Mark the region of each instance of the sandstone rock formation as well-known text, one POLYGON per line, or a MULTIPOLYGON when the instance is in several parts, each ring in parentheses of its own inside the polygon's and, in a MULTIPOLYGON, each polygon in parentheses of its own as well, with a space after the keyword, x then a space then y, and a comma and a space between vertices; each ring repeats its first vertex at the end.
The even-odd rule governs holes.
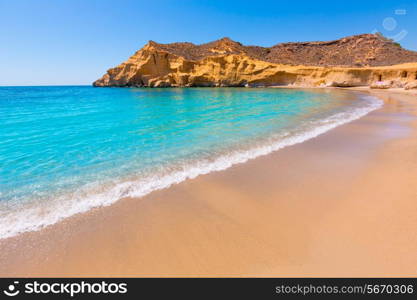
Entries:
POLYGON ((386 85, 399 87, 412 86, 412 82, 417 81, 417 52, 405 50, 395 43, 379 35, 364 34, 327 42, 285 43, 268 48, 255 46, 245 46, 228 38, 201 45, 195 45, 191 43, 183 43, 161 44, 151 41, 122 64, 107 71, 105 75, 93 83, 94 86, 112 86, 127 87, 131 86, 162 87, 195 86, 264 86, 287 85, 310 87, 311 86, 358 86, 367 85, 379 88, 386 85))

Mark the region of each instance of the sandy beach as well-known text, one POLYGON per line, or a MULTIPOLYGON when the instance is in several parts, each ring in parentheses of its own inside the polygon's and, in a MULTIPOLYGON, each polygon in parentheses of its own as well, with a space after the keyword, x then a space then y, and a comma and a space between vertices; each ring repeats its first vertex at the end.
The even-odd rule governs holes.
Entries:
POLYGON ((112 205, 74 216, 37 232, 30 232, 0 241, 0 276, 143 276, 147 277, 188 276, 312 277, 417 276, 417 95, 391 91, 365 91, 384 99, 384 106, 362 118, 332 130, 318 137, 222 171, 198 177, 138 199, 123 199, 112 205))

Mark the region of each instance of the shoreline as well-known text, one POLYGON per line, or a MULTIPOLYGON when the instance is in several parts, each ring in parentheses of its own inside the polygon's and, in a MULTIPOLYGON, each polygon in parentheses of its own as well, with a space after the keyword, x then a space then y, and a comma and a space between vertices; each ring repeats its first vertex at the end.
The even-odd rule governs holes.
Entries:
MULTIPOLYGON (((415 116, 417 103, 413 103, 393 91, 369 91, 384 99, 384 107, 357 120, 337 127, 317 137, 224 170, 184 181, 167 189, 158 191, 139 199, 123 199, 108 207, 97 208, 83 214, 74 216, 36 232, 27 232, 0 242, 0 276, 228 276, 366 276, 397 276, 414 275, 406 266, 416 262, 409 258, 403 266, 405 274, 395 269, 385 269, 396 273, 384 274, 378 269, 358 269, 356 274, 346 265, 344 270, 322 265, 334 252, 325 254, 312 247, 316 252, 309 251, 312 241, 325 243, 329 249, 334 249, 334 242, 343 245, 343 240, 320 238, 309 227, 321 229, 320 234, 336 234, 321 226, 324 221, 312 213, 323 214, 328 207, 347 217, 340 210, 341 204, 348 207, 356 205, 361 195, 371 195, 369 190, 352 197, 352 186, 359 185, 355 180, 359 177, 370 176, 375 168, 380 168, 380 157, 389 156, 386 149, 396 148, 416 134, 415 127, 408 124, 413 119, 409 113, 401 111, 406 102, 412 108, 415 116), (336 196, 343 199, 342 204, 330 201, 336 196), (319 207, 312 206, 308 199, 314 200, 319 207), (307 191, 299 191, 300 182, 307 191), (273 240, 277 235, 283 243, 273 240), (325 188, 324 196, 318 189, 325 188), (272 213, 277 209, 278 218, 272 213), (320 162, 313 160, 318 155, 320 162), (334 178, 337 173, 342 179, 334 178), (302 209, 298 214, 295 208, 302 209), (293 234, 301 237, 296 240, 293 234)), ((351 232, 333 216, 326 216, 347 233, 351 232)), ((417 249, 415 233, 411 232, 414 239, 410 249, 417 249)), ((409 186, 405 192, 413 194, 409 186)), ((348 251, 344 247, 336 248, 342 251, 348 251)), ((408 207, 413 207, 413 203, 407 203, 408 207)), ((387 199, 385 204, 393 204, 387 199)), ((393 256, 398 249, 392 251, 393 256)))
MULTIPOLYGON (((37 231, 60 222, 65 219, 77 214, 81 214, 98 207, 109 206, 124 198, 138 198, 143 197, 154 191, 168 188, 173 185, 202 175, 225 170, 234 165, 244 163, 255 158, 266 155, 283 148, 304 142, 337 127, 355 120, 380 107, 383 102, 374 97, 368 97, 364 94, 328 89, 323 90, 297 89, 304 92, 334 95, 333 97, 346 97, 347 101, 362 103, 358 107, 348 104, 338 112, 328 116, 323 116, 319 119, 310 121, 309 125, 302 130, 286 130, 284 135, 279 135, 275 138, 271 137, 260 143, 255 141, 246 147, 237 148, 217 156, 211 160, 198 160, 192 163, 182 164, 182 168, 163 174, 141 178, 131 177, 110 186, 103 185, 104 188, 92 192, 86 191, 83 197, 77 198, 66 198, 65 194, 49 197, 47 205, 42 205, 42 199, 39 204, 33 203, 30 208, 23 206, 12 212, 7 217, 0 219, 0 239, 4 239, 28 232, 37 231), (39 206, 49 207, 42 210, 39 206)), ((84 191, 81 186, 80 191, 84 191)), ((303 127, 301 123, 299 127, 303 127)))

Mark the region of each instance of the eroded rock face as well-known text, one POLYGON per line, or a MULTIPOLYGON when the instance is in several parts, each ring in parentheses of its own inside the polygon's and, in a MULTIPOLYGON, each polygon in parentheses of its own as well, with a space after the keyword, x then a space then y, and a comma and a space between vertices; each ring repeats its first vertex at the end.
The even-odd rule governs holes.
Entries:
POLYGON ((197 86, 270 86, 279 85, 314 86, 352 86, 371 85, 376 82, 385 81, 399 82, 401 86, 416 80, 417 72, 417 53, 403 49, 397 45, 376 35, 360 35, 329 42, 295 43, 280 44, 269 48, 253 46, 244 46, 227 38, 201 45, 187 43, 159 44, 151 41, 132 56, 125 62, 114 68, 108 70, 104 76, 93 83, 94 86, 137 86, 160 87, 197 86), (388 66, 378 66, 382 64, 403 63, 412 61, 416 63, 388 66), (312 67, 312 63, 318 64, 312 67))

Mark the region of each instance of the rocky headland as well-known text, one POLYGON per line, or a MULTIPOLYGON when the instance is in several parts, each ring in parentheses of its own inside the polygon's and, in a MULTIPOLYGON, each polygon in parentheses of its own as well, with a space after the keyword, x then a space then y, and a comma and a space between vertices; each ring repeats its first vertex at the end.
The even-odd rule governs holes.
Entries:
POLYGON ((326 42, 309 42, 283 43, 270 47, 246 46, 227 38, 200 45, 185 43, 162 44, 151 41, 133 55, 125 62, 108 70, 104 76, 94 82, 93 86, 132 87, 224 87, 228 86, 239 87, 289 86, 300 87, 344 87, 367 86, 374 88, 394 88, 417 89, 417 52, 404 49, 398 44, 378 34, 363 34, 326 42))

